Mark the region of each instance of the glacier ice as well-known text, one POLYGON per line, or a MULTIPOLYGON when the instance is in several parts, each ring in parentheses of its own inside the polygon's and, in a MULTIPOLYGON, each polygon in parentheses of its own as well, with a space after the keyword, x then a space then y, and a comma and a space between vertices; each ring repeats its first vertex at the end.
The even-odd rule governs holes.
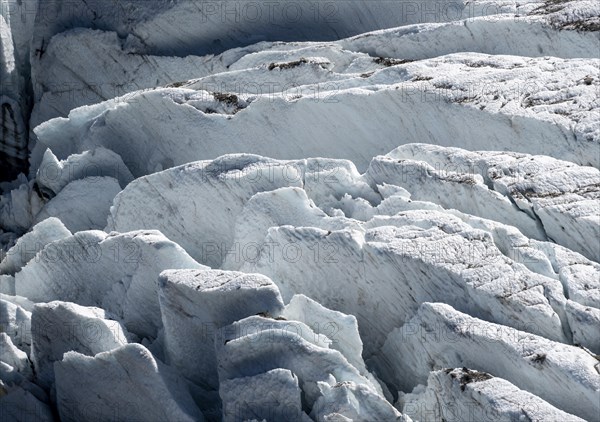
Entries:
POLYGON ((156 360, 146 348, 139 344, 128 344, 113 350, 97 354, 90 357, 73 351, 67 352, 61 361, 55 363, 57 406, 62 420, 69 421, 87 420, 98 421, 109 419, 121 420, 172 421, 204 421, 202 414, 195 405, 184 381, 168 367, 156 360))
POLYGON ((77 306, 73 303, 56 301, 47 303, 36 304, 32 313, 32 342, 31 357, 36 373, 36 378, 39 385, 47 388, 54 383, 54 362, 61 361, 64 353, 71 351, 93 356, 99 353, 109 351, 128 343, 127 334, 118 321, 108 319, 105 311, 99 308, 77 306))
POLYGON ((129 185, 116 197, 109 216, 107 230, 124 231, 144 229, 150 227, 159 229, 164 235, 177 242, 193 257, 201 263, 214 267, 220 266, 228 251, 232 248, 235 219, 242 209, 244 203, 256 192, 272 190, 279 187, 292 185, 301 186, 302 177, 298 166, 253 155, 235 155, 222 157, 212 161, 198 162, 137 179, 129 185), (189 226, 182 219, 192 218, 196 222, 189 226), (207 218, 217 212, 221 218, 215 219, 207 218))
POLYGON ((203 268, 176 244, 170 241, 157 231, 143 231, 109 234, 99 231, 83 231, 48 245, 16 275, 15 286, 16 293, 37 302, 47 302, 55 300, 71 302, 84 306, 96 306, 105 309, 120 319, 129 331, 142 337, 155 337, 162 326, 158 297, 158 276, 162 270, 170 268, 203 268))
POLYGON ((491 418, 498 421, 506 421, 517 420, 524 417, 530 420, 557 420, 580 422, 584 420, 571 414, 566 413, 556 408, 532 394, 519 389, 508 381, 486 373, 462 367, 434 371, 429 374, 426 389, 419 388, 403 397, 403 412, 416 420, 429 420, 433 417, 436 420, 443 418, 465 420, 471 418, 475 420, 485 420, 491 418))
POLYGON ((72 232, 103 229, 114 197, 120 192, 121 188, 117 180, 111 177, 89 177, 84 179, 72 181, 54 197, 48 201, 34 219, 33 223, 35 224, 49 217, 58 217, 65 224, 66 228, 72 232))
POLYGON ((50 422, 54 420, 49 398, 42 388, 31 382, 13 367, 4 362, 0 362, 0 390, 3 394, 0 398, 0 411, 4 418, 20 422, 26 422, 32 420, 37 420, 45 422, 50 422))
POLYGON ((600 331, 600 140, 598 56, 600 6, 592 0, 492 0, 418 4, 406 1, 300 2, 235 2, 138 0, 0 0, 0 415, 14 421, 337 421, 598 420, 600 331))
POLYGON ((458 312, 448 305, 435 303, 423 303, 416 316, 405 325, 391 333, 382 349, 388 360, 389 373, 393 375, 396 384, 406 391, 419 384, 426 384, 428 373, 433 369, 454 367, 459 363, 469 368, 499 376, 534 394, 565 411, 588 420, 594 420, 599 411, 598 396, 600 381, 598 374, 598 361, 594 355, 581 348, 561 344, 527 332, 496 324, 489 323, 458 312), (402 359, 394 358, 402 355, 402 359))
POLYGON ((86 151, 81 154, 74 154, 61 161, 57 159, 51 150, 45 150, 43 157, 36 174, 35 180, 37 185, 42 192, 49 197, 53 197, 57 194, 71 182, 89 177, 111 177, 118 180, 121 188, 124 188, 127 184, 133 180, 133 177, 123 162, 121 157, 112 151, 100 147, 86 151))
POLYGON ((0 361, 9 365, 16 371, 25 377, 30 380, 33 378, 32 368, 27 355, 25 352, 17 348, 12 342, 11 338, 4 332, 0 333, 0 361))
POLYGON ((377 386, 350 364, 342 354, 321 344, 319 336, 307 327, 263 318, 263 324, 258 324, 255 320, 262 317, 250 317, 250 320, 243 320, 223 328, 223 341, 216 343, 217 357, 220 381, 252 376, 278 368, 289 369, 297 376, 308 406, 312 407, 322 394, 321 382, 331 385, 344 381, 353 381, 358 384, 363 384, 377 395, 377 386))
POLYGON ((600 259, 600 246, 596 240, 600 235, 600 213, 597 204, 600 170, 546 157, 537 157, 520 154, 485 152, 473 152, 455 148, 446 148, 418 144, 400 147, 383 157, 378 157, 371 163, 368 173, 375 184, 382 180, 400 185, 413 194, 414 199, 433 201, 447 207, 514 225, 530 237, 545 240, 549 239, 597 261, 600 259))
POLYGON ((215 341, 221 328, 251 315, 260 314, 279 316, 284 306, 279 291, 273 282, 263 275, 215 270, 170 270, 161 273, 159 281, 160 289, 158 294, 165 333, 164 337, 166 359, 167 363, 173 366, 185 377, 209 388, 216 388, 218 384, 217 368, 215 350, 215 341), (201 357, 200 359, 189 359, 193 355, 201 357))
POLYGON ((348 420, 364 422, 379 420, 383 421, 392 420, 407 422, 411 421, 404 416, 388 402, 381 397, 373 393, 373 391, 361 384, 358 385, 349 381, 340 382, 333 386, 324 385, 325 393, 316 402, 311 415, 316 420, 337 420, 340 415, 348 420))
POLYGON ((298 379, 291 371, 283 369, 274 369, 263 373, 249 377, 244 377, 223 381, 220 386, 220 396, 224 404, 223 415, 223 422, 241 422, 255 418, 259 420, 284 420, 292 422, 302 422, 302 411, 301 390, 298 385, 298 379))
POLYGON ((32 259, 48 244, 54 241, 62 239, 73 234, 68 230, 60 219, 53 217, 48 217, 33 227, 31 231, 19 238, 14 246, 6 252, 6 255, 0 263, 0 273, 13 275, 20 270, 32 259))
MULTIPOLYGON (((301 85, 293 90, 258 93, 237 92, 237 95, 190 88, 164 88, 135 92, 119 98, 71 111, 68 118, 53 119, 34 128, 40 147, 49 147, 59 159, 100 145, 126 157, 125 163, 134 176, 140 176, 197 159, 212 159, 224 154, 242 151, 282 159, 316 156, 349 159, 364 171, 373 155, 386 153, 400 144, 421 142, 474 149, 485 149, 492 144, 497 149, 552 156, 585 165, 599 166, 598 126, 588 109, 594 108, 595 87, 582 81, 596 70, 589 59, 532 58, 525 61, 518 57, 499 57, 469 53, 458 53, 450 56, 388 66, 380 65, 380 69, 367 78, 356 72, 335 83, 301 85), (565 82, 551 91, 539 92, 536 87, 550 77, 541 70, 545 65, 553 70, 548 74, 561 75, 565 82), (205 104, 213 102, 233 105, 233 111, 220 112, 205 104), (161 109, 161 115, 150 117, 155 108, 161 109), (566 103, 559 100, 568 95, 574 100, 566 103), (386 117, 391 112, 400 117, 391 120, 386 117), (351 118, 353 113, 369 118, 351 118), (489 129, 483 132, 477 129, 483 126, 489 129), (268 136, 263 133, 265 127, 269 127, 268 136), (436 124, 422 125, 421 120, 436 124), (377 113, 368 113, 373 109, 381 110, 377 113), (525 93, 528 101, 520 99, 525 93)), ((213 78, 226 78, 229 73, 220 73, 213 78)), ((294 66, 289 65, 284 72, 294 71, 294 66)))
POLYGON ((2 295, 0 299, 0 325, 2 328, 2 333, 8 335, 10 338, 12 343, 20 349, 28 353, 29 353, 31 345, 31 310, 28 310, 8 299, 6 295, 2 295))

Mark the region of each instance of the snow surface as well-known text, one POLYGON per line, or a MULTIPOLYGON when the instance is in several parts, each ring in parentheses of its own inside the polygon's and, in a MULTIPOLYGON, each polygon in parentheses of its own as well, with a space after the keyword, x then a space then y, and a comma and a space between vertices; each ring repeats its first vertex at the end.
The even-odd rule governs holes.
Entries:
POLYGON ((503 378, 570 413, 588 420, 594 420, 598 414, 599 404, 597 399, 600 382, 598 375, 598 361, 594 355, 581 348, 559 344, 538 336, 504 326, 488 323, 461 313, 444 304, 423 303, 417 316, 406 325, 393 331, 382 350, 390 359, 390 372, 404 389, 423 383, 432 369, 454 367, 459 363, 476 370, 488 372, 493 375, 501 373, 503 378), (393 359, 400 354, 404 359, 393 359))
POLYGON ((182 375, 198 384, 214 388, 218 387, 218 377, 216 368, 215 339, 218 330, 240 319, 259 313, 276 316, 280 314, 284 306, 277 288, 266 276, 214 270, 182 270, 176 271, 172 270, 161 273, 159 282, 160 286, 159 298, 164 329, 166 362, 176 368, 182 375), (199 360, 190 360, 189 356, 196 354, 203 357, 199 360))
POLYGON ((320 70, 328 74, 326 82, 289 86, 284 78, 298 66, 309 68, 313 65, 310 60, 282 68, 262 68, 273 85, 272 92, 257 91, 253 69, 234 74, 238 89, 227 82, 232 76, 230 72, 212 76, 213 83, 200 84, 201 88, 164 88, 136 92, 102 103, 73 110, 68 117, 50 120, 35 128, 38 141, 32 164, 37 169, 36 157, 48 146, 59 159, 99 146, 112 150, 126 159, 125 163, 133 175, 137 177, 197 159, 215 158, 226 153, 244 152, 284 159, 296 159, 307 155, 349 159, 364 171, 373 155, 386 153, 400 144, 419 142, 484 150, 492 144, 495 149, 546 155, 600 168, 600 128, 594 111, 598 107, 596 93, 600 80, 584 83, 585 76, 596 74, 599 61, 591 59, 528 58, 462 53, 444 57, 388 66, 383 63, 375 73, 348 73, 340 80, 335 71, 320 70), (214 93, 205 88, 228 87, 239 95, 214 93), (151 113, 158 108, 161 115, 151 113))
POLYGON ((64 352, 72 351, 93 356, 99 353, 112 350, 127 343, 127 335, 122 326, 116 321, 109 321, 104 310, 97 308, 86 308, 67 302, 52 302, 41 304, 36 304, 32 313, 32 341, 33 345, 31 355, 38 382, 43 387, 49 387, 54 381, 54 362, 62 360, 64 352))
POLYGON ((38 252, 51 242, 65 238, 72 234, 64 225, 62 221, 54 217, 50 217, 33 226, 31 231, 20 237, 12 248, 7 251, 6 256, 0 264, 0 273, 13 275, 24 267, 26 263, 33 259, 38 252))
POLYGON ((171 369, 155 359, 145 347, 139 344, 128 344, 111 351, 103 352, 91 357, 72 351, 66 353, 62 361, 57 362, 54 366, 57 382, 57 403, 61 420, 71 421, 86 420, 94 421, 107 420, 188 421, 204 421, 202 415, 195 405, 183 379, 174 374, 171 369))
POLYGON ((584 421, 582 419, 562 411, 552 406, 538 397, 519 389, 509 382, 486 373, 463 368, 449 369, 431 372, 428 378, 426 389, 414 392, 403 397, 403 411, 416 420, 429 420, 432 416, 437 420, 443 418, 454 418, 464 420, 471 418, 478 420, 485 420, 489 418, 500 421, 511 421, 526 418, 537 421, 584 421))
POLYGON ((393 182, 411 192, 414 199, 430 201, 474 215, 489 216, 495 220, 517 226, 524 234, 537 239, 550 239, 596 261, 600 261, 600 209, 597 202, 600 197, 600 171, 593 168, 575 166, 570 162, 519 154, 504 154, 485 152, 468 152, 460 149, 444 148, 428 145, 410 145, 396 149, 384 157, 373 160, 368 173, 374 183, 393 182))
POLYGON ((600 5, 592 0, 483 0, 448 3, 396 1, 308 2, 234 2, 138 0, 0 0, 0 386, 1 421, 366 421, 600 421, 600 5))
POLYGON ((121 318, 128 330, 135 334, 154 337, 162 325, 158 300, 158 275, 166 268, 202 268, 180 247, 166 238, 159 231, 143 231, 120 234, 114 233, 108 235, 101 231, 83 231, 48 245, 14 277, 16 294, 24 296, 38 302, 47 302, 56 300, 73 302, 80 305, 101 307, 121 318))

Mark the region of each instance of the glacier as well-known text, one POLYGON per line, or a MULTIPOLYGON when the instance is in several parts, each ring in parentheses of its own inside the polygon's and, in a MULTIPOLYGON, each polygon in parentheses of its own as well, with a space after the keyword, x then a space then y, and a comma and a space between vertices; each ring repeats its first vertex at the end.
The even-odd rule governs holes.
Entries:
POLYGON ((3 421, 54 421, 367 422, 600 421, 600 5, 594 0, 363 1, 55 0, 0 0, 0 412, 3 421))

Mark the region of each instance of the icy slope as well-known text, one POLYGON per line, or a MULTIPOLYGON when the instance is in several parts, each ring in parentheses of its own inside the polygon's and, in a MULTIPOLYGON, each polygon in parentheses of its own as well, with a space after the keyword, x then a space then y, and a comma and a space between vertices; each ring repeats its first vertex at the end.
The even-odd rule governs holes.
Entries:
POLYGON ((580 348, 554 343, 546 339, 499 325, 489 324, 460 313, 446 305, 425 303, 420 307, 418 315, 408 324, 391 334, 383 350, 392 362, 391 372, 403 387, 412 386, 426 378, 430 370, 457 366, 458 362, 470 368, 495 374, 502 373, 502 377, 567 411, 588 420, 595 420, 599 412, 598 394, 600 387, 597 358, 580 348), (405 358, 396 359, 399 355, 405 358))
MULTIPOLYGON (((201 0, 193 2, 154 0, 143 2, 125 0, 114 6, 101 0, 77 0, 65 5, 59 0, 48 0, 39 5, 36 20, 36 31, 33 41, 33 47, 43 49, 53 35, 73 27, 94 27, 116 31, 127 41, 147 53, 179 55, 194 54, 204 54, 265 40, 318 40, 337 39, 381 28, 386 28, 420 22, 439 21, 455 18, 438 7, 435 13, 423 13, 412 10, 411 5, 401 1, 383 0, 374 5, 367 1, 300 3, 287 0, 274 3, 267 2, 245 3, 215 3, 201 0)), ((452 10, 461 13, 464 9, 466 17, 472 16, 464 2, 457 2, 452 10)))
MULTIPOLYGON (((129 40, 125 41, 115 32, 79 28, 59 33, 50 39, 41 56, 34 62, 33 75, 36 105, 30 122, 31 128, 53 117, 66 117, 71 109, 84 105, 100 102, 132 91, 185 81, 207 75, 253 67, 268 58, 272 61, 290 61, 292 55, 310 55, 309 50, 320 51, 330 58, 333 51, 346 60, 364 53, 374 57, 387 57, 405 60, 418 60, 458 52, 475 52, 493 54, 509 54, 534 57, 548 55, 565 58, 598 57, 598 33, 593 31, 566 31, 552 24, 554 17, 543 14, 540 6, 529 13, 515 14, 514 5, 504 4, 499 7, 492 5, 482 6, 482 17, 473 10, 457 17, 463 19, 441 24, 442 19, 433 19, 435 23, 419 24, 368 33, 335 42, 297 42, 289 45, 278 42, 264 42, 230 50, 218 55, 178 57, 144 54, 144 49, 129 40), (500 16, 490 16, 500 12, 500 16)), ((599 14, 598 6, 591 2, 578 19, 585 24, 592 25, 594 13, 599 14)), ((420 20, 431 18, 432 14, 425 14, 420 20)), ((228 90, 237 93, 237 88, 228 90)), ((341 6, 331 3, 334 8, 341 6)))
MULTIPOLYGON (((140 178, 131 183, 117 197, 110 212, 107 231, 158 228, 203 263, 244 272, 163 272, 158 290, 142 280, 156 278, 161 269, 199 266, 176 246, 171 252, 160 245, 162 263, 157 261, 156 249, 136 240, 162 245, 161 235, 132 232, 122 238, 84 231, 45 246, 14 278, 15 293, 46 302, 48 300, 69 300, 85 306, 104 306, 122 320, 125 328, 141 337, 149 337, 143 342, 183 376, 209 392, 219 389, 223 403, 218 407, 203 392, 196 400, 206 414, 227 413, 230 383, 225 391, 220 385, 226 380, 258 376, 253 365, 259 365, 263 372, 287 367, 308 384, 301 388, 315 401, 303 413, 326 411, 328 400, 338 403, 347 394, 377 403, 369 394, 384 394, 353 349, 363 348, 361 340, 344 340, 352 346, 335 347, 309 332, 316 325, 335 336, 342 322, 323 326, 298 310, 281 312, 283 304, 299 300, 292 295, 302 293, 335 310, 356 316, 358 332, 365 345, 363 354, 384 380, 408 392, 414 385, 395 384, 386 368, 391 357, 383 343, 389 343, 397 328, 410 323, 423 302, 446 302, 461 311, 503 327, 527 331, 564 344, 577 344, 600 352, 596 327, 600 324, 599 265, 541 235, 542 241, 525 237, 517 228, 493 220, 500 217, 493 206, 450 210, 423 199, 452 207, 447 200, 456 188, 446 187, 448 194, 411 200, 409 190, 419 195, 436 191, 434 186, 414 189, 428 173, 404 165, 417 159, 435 161, 462 186, 464 198, 474 198, 479 189, 489 189, 483 178, 494 176, 495 186, 502 192, 518 192, 530 179, 541 192, 553 186, 561 192, 591 192, 586 177, 596 177, 597 169, 569 164, 548 157, 517 154, 469 152, 414 143, 375 158, 362 176, 351 163, 342 160, 310 159, 285 162, 251 155, 231 155, 211 161, 196 162, 140 178), (295 360, 270 363, 262 354, 320 355, 308 345, 298 348, 298 339, 261 351, 247 348, 263 337, 239 339, 239 348, 250 356, 222 362, 212 343, 219 345, 221 336, 247 332, 249 336, 257 327, 270 333, 289 333, 288 325, 277 321, 266 325, 251 315, 282 316, 304 322, 295 323, 293 332, 343 354, 352 368, 348 374, 323 367, 317 371, 332 371, 334 378, 369 385, 376 393, 362 393, 353 387, 341 395, 337 390, 315 389, 322 380, 295 360), (66 270, 60 266, 76 263, 80 270, 62 288, 47 275, 56 279, 66 270), (79 285, 83 274, 103 273, 104 286, 96 284, 93 289, 79 285), (238 374, 216 375, 221 365, 249 366, 238 374), (274 305, 261 305, 259 285, 264 285, 274 305), (248 275, 248 298, 233 306, 248 275), (269 276, 257 284, 249 273, 261 273, 269 276), (238 287, 211 281, 230 277, 238 287), (153 263, 152 268, 134 269, 135 262, 153 263), (203 364, 188 359, 191 354, 200 353, 203 364), (126 249, 124 261, 113 253, 126 249), (65 258, 57 262, 50 257, 59 255, 65 258), (43 284, 36 274, 46 273, 43 284), (520 161, 528 165, 522 175, 520 161), (127 292, 125 302, 117 292, 127 292), (246 310, 246 303, 259 307, 246 310)), ((579 224, 568 209, 557 208, 556 215, 572 224, 579 224)), ((550 400, 530 386, 516 385, 550 400)), ((551 403, 571 413, 578 413, 563 404, 551 403)), ((461 360, 447 364, 474 366, 461 360)))
MULTIPOLYGON (((594 411, 593 396, 598 393, 591 354, 568 344, 578 343, 598 352, 598 337, 595 332, 600 321, 597 293, 600 290, 598 265, 564 247, 530 239, 511 226, 493 221, 495 214, 482 208, 481 217, 410 198, 410 193, 401 186, 412 187, 422 176, 420 172, 406 172, 402 166, 388 166, 386 171, 373 172, 383 157, 375 157, 364 176, 345 160, 308 159, 288 162, 240 154, 173 168, 131 182, 118 196, 110 212, 109 230, 159 229, 185 246, 189 253, 202 262, 242 270, 243 272, 207 271, 177 245, 156 232, 113 233, 83 232, 45 243, 38 255, 14 275, 14 292, 40 302, 53 300, 72 301, 83 306, 102 306, 136 336, 126 337, 126 341, 142 341, 156 357, 170 366, 169 372, 196 384, 190 391, 196 405, 210 419, 222 413, 226 421, 232 406, 249 412, 266 412, 260 402, 239 405, 239 395, 284 382, 287 401, 300 395, 306 398, 302 403, 289 402, 299 418, 345 415, 350 419, 369 420, 370 417, 401 417, 387 401, 396 396, 381 386, 378 376, 395 388, 408 393, 431 370, 390 348, 400 327, 414 327, 425 302, 442 301, 487 322, 477 322, 509 330, 526 330, 558 350, 570 350, 586 366, 585 382, 579 385, 580 370, 559 362, 556 370, 573 381, 572 389, 583 392, 590 402, 576 410, 554 392, 559 386, 540 389, 510 373, 459 357, 439 365, 465 366, 497 373, 528 392, 515 392, 516 396, 542 404, 544 399, 564 411, 588 418, 594 411), (394 378, 407 372, 403 365, 413 365, 414 378, 394 378), (91 285, 81 282, 94 274, 103 274, 91 285), (198 270, 160 271, 179 266, 198 270), (293 294, 303 292, 322 305, 293 294), (367 364, 355 353, 363 348, 367 364), (357 317, 352 323, 341 312, 357 317), (200 361, 188 357, 198 354, 200 361)), ((429 153, 454 165, 461 160, 486 163, 490 174, 502 174, 497 186, 517 186, 507 172, 494 173, 492 170, 524 157, 542 169, 529 174, 537 182, 548 163, 562 163, 547 157, 476 153, 410 144, 389 154, 392 157, 405 149, 416 157, 429 153)), ((55 367, 60 414, 77 411, 69 401, 83 390, 69 383, 69 372, 63 372, 83 359, 68 353, 55 367)), ((554 183, 537 183, 543 186, 562 186, 566 192, 571 185, 587 191, 581 175, 595 169, 571 165, 569 173, 554 173, 554 183)), ((89 384, 100 399, 109 393, 101 382, 89 384)), ((53 344, 41 343, 34 329, 32 350, 45 350, 53 344)), ((557 209, 557 216, 573 220, 567 210, 557 209)), ((145 417, 154 418, 151 406, 144 410, 145 417)), ((80 346, 61 346, 82 353, 80 346)), ((34 233, 20 243, 31 244, 34 233)), ((40 351, 31 356, 38 363, 40 351)), ((518 412, 524 404, 506 412, 518 412)))
MULTIPOLYGON (((363 171, 373 155, 384 153, 403 143, 422 142, 473 149, 493 149, 548 155, 585 165, 600 166, 600 156, 597 90, 600 80, 594 79, 588 85, 586 77, 596 73, 598 62, 589 60, 535 59, 467 54, 460 54, 388 67, 384 64, 373 74, 344 74, 343 79, 307 59, 269 70, 267 64, 259 71, 268 72, 274 85, 286 91, 257 95, 247 92, 239 96, 179 88, 170 88, 139 92, 96 105, 73 110, 67 119, 54 119, 37 127, 38 144, 33 159, 34 167, 44 147, 49 147, 59 159, 97 147, 107 148, 124 157, 125 163, 134 176, 140 176, 195 159, 215 158, 224 153, 245 152, 287 159, 300 158, 307 155, 350 159, 363 171), (295 74, 297 66, 324 74, 327 82, 286 88, 286 74, 295 74), (161 109, 159 116, 152 112, 161 109)), ((253 81, 255 71, 247 70, 235 75, 240 84, 253 81)), ((228 81, 230 73, 213 76, 212 82, 228 81)))
MULTIPOLYGON (((59 80, 39 78, 45 71, 50 70, 48 77, 56 74, 59 69, 48 65, 45 56, 53 37, 71 29, 88 28, 110 31, 127 50, 139 54, 151 54, 179 56, 217 52, 266 40, 332 40, 372 30, 425 21, 446 21, 454 18, 440 9, 434 15, 415 12, 403 2, 387 0, 371 4, 367 1, 347 2, 304 3, 287 0, 282 2, 232 2, 150 0, 146 1, 126 0, 116 3, 105 0, 77 0, 65 2, 61 0, 1 0, 0 5, 0 75, 1 79, 0 94, 3 136, 0 142, 0 155, 7 164, 0 170, 0 180, 11 180, 27 167, 28 148, 34 143, 34 138, 29 142, 29 129, 44 121, 34 116, 30 125, 28 123, 34 103, 40 99, 32 93, 43 91, 53 84, 55 95, 63 92, 63 97, 83 90, 87 95, 102 88, 102 81, 109 81, 105 88, 113 92, 125 93, 132 90, 131 86, 123 87, 107 66, 87 67, 106 77, 93 80, 100 87, 92 89, 76 71, 72 73, 78 86, 61 84, 59 80)), ((456 3, 457 10, 462 13, 466 4, 456 3)), ((100 98, 107 99, 117 94, 100 98)), ((97 97, 88 97, 92 101, 97 97)))
POLYGON ((77 421, 82 419, 95 420, 127 420, 168 421, 204 421, 202 414, 195 405, 184 381, 173 373, 171 369, 155 359, 144 346, 137 344, 129 344, 119 348, 89 357, 73 351, 66 353, 62 360, 55 365, 57 384, 56 398, 61 420, 68 421, 77 421))
POLYGON ((600 261, 600 210, 597 205, 600 198, 600 172, 593 168, 576 166, 569 162, 549 158, 510 153, 470 152, 458 149, 437 147, 430 145, 409 145, 399 148, 385 156, 376 158, 370 165, 368 174, 375 184, 392 181, 411 192, 414 199, 430 201, 476 215, 515 225, 525 234, 533 238, 553 240, 596 261, 600 261))
POLYGON ((600 101, 600 7, 594 1, 481 1, 446 4, 397 1, 307 2, 112 1, 90 0, 28 2, 0 0, 0 91, 3 108, 0 179, 10 173, 12 181, 0 184, 0 414, 16 421, 372 421, 564 420, 600 422, 600 101), (30 171, 13 179, 28 158, 30 171))
POLYGON ((38 302, 46 302, 55 300, 68 301, 87 306, 99 306, 122 318, 128 330, 135 334, 154 337, 161 325, 156 279, 161 271, 168 268, 203 268, 176 244, 170 241, 157 231, 133 232, 123 234, 115 233, 109 235, 100 231, 84 231, 49 244, 40 251, 37 256, 15 275, 15 293, 38 302), (88 281, 97 273, 103 275, 92 282, 88 281))
POLYGON ((407 395, 403 399, 403 408, 405 413, 417 420, 429 420, 433 417, 437 420, 453 418, 459 418, 465 420, 471 417, 477 420, 484 420, 491 415, 498 421, 510 421, 522 418, 539 421, 561 421, 579 422, 584 420, 561 411, 535 396, 519 389, 505 380, 494 377, 489 374, 464 368, 449 369, 431 372, 429 376, 426 389, 407 395))

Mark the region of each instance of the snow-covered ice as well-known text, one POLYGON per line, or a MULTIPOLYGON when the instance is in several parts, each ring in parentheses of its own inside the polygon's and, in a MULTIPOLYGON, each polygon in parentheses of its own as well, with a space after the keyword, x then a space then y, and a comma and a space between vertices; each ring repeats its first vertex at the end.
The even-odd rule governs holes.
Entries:
MULTIPOLYGON (((471 53, 462 53, 415 62, 383 64, 373 73, 351 73, 342 80, 289 87, 283 80, 273 92, 250 92, 230 87, 237 95, 205 91, 212 84, 202 85, 202 89, 166 88, 137 92, 102 103, 73 110, 67 118, 57 118, 41 124, 35 130, 39 141, 33 158, 48 146, 59 159, 99 146, 112 150, 123 157, 134 176, 140 176, 197 159, 215 158, 223 154, 245 152, 285 159, 319 156, 350 159, 363 171, 374 155, 386 153, 401 144, 419 142, 483 150, 494 144, 495 149, 553 156, 586 165, 600 166, 599 126, 593 110, 599 109, 595 101, 598 81, 587 84, 584 80, 595 73, 598 65, 594 59, 525 58, 513 56, 493 56, 471 53), (218 111, 221 104, 231 104, 231 110, 218 111), (150 110, 161 109, 160 115, 153 115, 150 110), (391 113, 398 119, 388 119, 391 113)), ((306 61, 290 61, 283 69, 263 70, 275 74, 293 72, 296 66, 310 67, 306 61)), ((242 87, 253 87, 254 76, 237 78, 242 87)), ((228 78, 229 73, 214 75, 216 85, 220 78, 228 78)))
POLYGON ((432 201, 447 207, 514 225, 530 237, 543 240, 550 239, 596 261, 600 260, 600 209, 598 205, 600 178, 600 170, 542 156, 485 152, 472 152, 459 149, 417 144, 398 148, 385 156, 376 158, 371 164, 368 174, 375 183, 392 182, 407 189, 414 199, 432 201))
POLYGON ((121 188, 117 180, 111 177, 90 177, 74 181, 65 186, 57 195, 48 201, 34 219, 34 224, 50 217, 57 217, 65 224, 66 228, 72 232, 103 229, 115 196, 120 192, 121 188))
POLYGON ((15 276, 15 293, 37 302, 47 302, 55 300, 73 302, 79 305, 101 307, 121 319, 127 329, 136 335, 155 337, 162 325, 158 297, 158 276, 162 270, 173 268, 203 268, 180 247, 166 238, 159 231, 143 231, 107 234, 100 231, 83 231, 48 245, 15 276))
POLYGON ((199 384, 214 388, 218 386, 218 380, 215 349, 215 337, 221 328, 243 318, 261 313, 266 315, 279 316, 284 306, 279 291, 273 282, 265 276, 216 270, 171 270, 161 273, 159 281, 160 288, 159 297, 164 328, 166 361, 187 378, 199 384), (198 355, 200 359, 190 359, 190 355, 198 355))
POLYGON ((13 344, 11 338, 6 333, 2 332, 0 335, 0 361, 1 361, 9 365, 15 370, 30 380, 33 378, 33 374, 30 362, 26 353, 18 348, 13 344))
POLYGON ((6 252, 6 256, 0 263, 0 273, 13 275, 18 271, 20 271, 25 264, 35 257, 36 254, 48 244, 54 241, 62 239, 72 234, 65 226, 62 221, 54 217, 49 217, 33 227, 31 231, 19 238, 14 246, 6 252))
POLYGON ((212 266, 220 266, 233 241, 235 220, 242 209, 244 202, 257 192, 268 191, 284 186, 301 186, 302 177, 296 166, 252 155, 222 157, 212 161, 193 163, 136 179, 115 198, 108 221, 107 230, 123 231, 138 230, 150 227, 157 228, 168 237, 183 246, 189 254, 201 263, 212 266), (212 219, 208 217, 216 213, 220 215, 220 219, 212 219), (194 220, 194 224, 187 224, 188 219, 194 220))
POLYGON ((554 342, 539 336, 500 325, 488 323, 461 313, 444 304, 423 303, 416 317, 402 327, 392 332, 382 350, 389 362, 389 371, 395 383, 406 391, 419 384, 426 384, 429 372, 434 369, 455 367, 459 364, 503 378, 566 411, 587 420, 595 420, 600 409, 598 394, 600 390, 599 363, 594 355, 583 349, 554 342))
POLYGON ((463 368, 449 368, 431 372, 428 378, 426 388, 417 387, 412 394, 408 394, 403 397, 403 412, 416 420, 446 419, 473 420, 485 420, 489 418, 499 421, 511 421, 523 418, 539 421, 559 421, 580 422, 584 420, 556 408, 532 394, 522 390, 502 378, 494 377, 487 373, 469 369, 463 368))
POLYGON ((54 383, 54 362, 62 360, 64 353, 71 351, 93 356, 99 353, 109 351, 128 343, 126 332, 119 322, 108 319, 105 311, 99 308, 84 307, 68 302, 52 302, 35 305, 32 314, 32 345, 31 356, 36 372, 36 379, 40 385, 47 388, 54 383))
POLYGON ((90 357, 73 351, 67 352, 61 361, 55 363, 57 404, 61 419, 66 421, 139 420, 158 422, 163 421, 204 421, 202 414, 195 405, 184 381, 168 367, 156 360, 146 348, 139 344, 130 344, 90 357))
POLYGON ((31 310, 28 310, 8 299, 7 295, 3 295, 0 299, 0 325, 2 328, 2 332, 10 337, 12 343, 20 349, 28 353, 29 353, 31 345, 31 310))
POLYGON ((394 0, 318 2, 276 1, 0 0, 0 413, 2 421, 96 421, 367 422, 600 421, 600 5, 594 0, 461 0, 451 3, 394 0))
POLYGON ((301 396, 302 392, 298 384, 298 378, 291 371, 279 368, 251 377, 237 378, 233 380, 226 380, 220 384, 220 395, 223 402, 223 422, 239 422, 256 418, 260 420, 283 420, 297 422, 302 422, 302 407, 301 396))

